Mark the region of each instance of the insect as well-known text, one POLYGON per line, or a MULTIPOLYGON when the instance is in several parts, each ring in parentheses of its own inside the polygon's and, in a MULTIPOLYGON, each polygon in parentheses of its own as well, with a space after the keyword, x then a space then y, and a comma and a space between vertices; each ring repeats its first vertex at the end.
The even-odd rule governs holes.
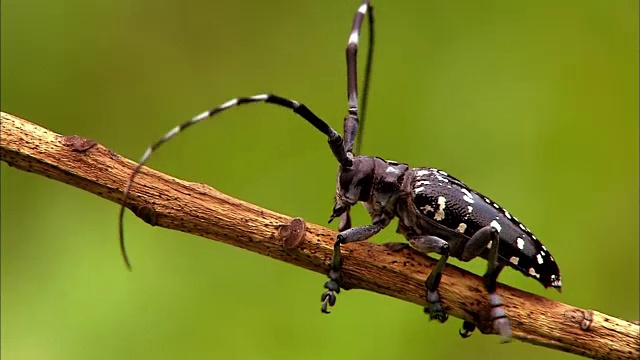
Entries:
MULTIPOLYGON (((344 131, 342 136, 302 103, 278 95, 266 94, 234 98, 213 109, 206 111, 175 127, 147 149, 128 181, 119 214, 119 231, 121 252, 126 263, 130 267, 124 246, 123 217, 127 196, 135 178, 151 155, 158 147, 193 125, 239 105, 262 102, 290 109, 327 137, 329 147, 339 164, 335 200, 329 222, 339 217, 339 229, 321 301, 321 311, 329 314, 328 307, 334 306, 342 283, 341 271, 342 267, 341 246, 354 242, 367 240, 389 225, 392 219, 398 217, 398 232, 404 235, 410 246, 425 254, 434 253, 441 255, 437 264, 425 281, 427 306, 425 310, 432 318, 444 323, 449 318, 443 308, 438 289, 443 270, 449 257, 454 257, 466 262, 479 256, 489 262, 484 277, 494 331, 507 340, 511 337, 511 324, 503 308, 503 303, 496 291, 497 277, 506 265, 538 281, 545 287, 552 287, 560 290, 562 285, 558 266, 550 252, 517 218, 493 201, 468 187, 461 181, 441 170, 433 168, 411 168, 405 164, 359 154, 366 109, 374 44, 374 24, 373 9, 369 0, 364 0, 355 15, 346 50, 348 110, 343 122, 344 131), (361 29, 366 16, 369 26, 369 43, 361 103, 358 96, 357 53, 361 29), (352 227, 349 209, 358 203, 363 203, 371 217, 371 224, 352 227)), ((461 337, 468 337, 475 328, 475 324, 465 321, 460 332, 461 337)))

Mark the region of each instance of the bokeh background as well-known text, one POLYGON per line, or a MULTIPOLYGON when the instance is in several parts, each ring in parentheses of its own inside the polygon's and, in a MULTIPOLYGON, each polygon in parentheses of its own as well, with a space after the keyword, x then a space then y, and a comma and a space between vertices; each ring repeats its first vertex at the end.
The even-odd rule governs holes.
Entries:
MULTIPOLYGON (((631 320, 638 319, 638 7, 637 1, 453 1, 375 1, 377 43, 364 153, 445 170, 493 198, 526 223, 550 249, 561 266, 565 292, 545 291, 538 283, 508 269, 499 280, 554 299, 631 320)), ((445 325, 429 322, 419 306, 371 293, 353 290, 341 294, 332 316, 321 316, 319 299, 325 277, 257 254, 193 236, 149 226, 127 213, 126 234, 135 271, 127 273, 117 249, 117 205, 75 188, 1 164, 2 213, 2 274, 1 355, 3 359, 410 359, 466 358, 509 359, 568 359, 576 356, 517 342, 500 346, 498 338, 476 334, 463 342, 456 333, 462 322, 452 317, 445 325)), ((1 10, 2 109, 59 132, 89 137, 125 156, 138 160, 148 145, 178 123, 235 96, 272 92, 303 102, 339 130, 347 110, 344 50, 358 1, 154 1, 3 0, 1 10)), ((210 184, 221 191, 279 212, 323 224, 331 212, 336 166, 323 137, 289 111, 261 104, 236 109, 200 125, 162 148, 148 165, 183 179, 210 184)), ((393 226, 373 241, 398 240, 393 226)), ((486 263, 476 260, 462 266, 481 274, 486 263)), ((355 210, 355 223, 368 223, 364 209, 355 210)))

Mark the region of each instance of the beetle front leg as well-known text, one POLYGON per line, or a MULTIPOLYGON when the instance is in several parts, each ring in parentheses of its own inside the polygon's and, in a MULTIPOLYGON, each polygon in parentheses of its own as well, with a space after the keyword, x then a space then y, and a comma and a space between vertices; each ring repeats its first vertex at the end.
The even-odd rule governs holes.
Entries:
POLYGON ((426 254, 435 252, 442 255, 435 267, 426 280, 425 285, 427 290, 426 297, 429 307, 424 307, 425 313, 429 313, 431 320, 435 319, 442 323, 449 319, 442 306, 438 289, 442 275, 443 270, 449 257, 449 246, 446 241, 434 236, 421 236, 419 237, 413 237, 408 239, 412 247, 421 252, 426 254))
POLYGON ((334 306, 336 301, 336 296, 340 291, 340 286, 342 282, 342 276, 341 271, 343 262, 341 256, 340 246, 347 243, 367 240, 385 227, 381 224, 375 223, 371 225, 361 226, 345 230, 339 233, 335 242, 330 270, 328 274, 329 280, 323 285, 327 290, 322 294, 321 299, 322 302, 321 311, 328 314, 328 306, 334 306))
MULTIPOLYGON (((511 335, 511 325, 502 306, 503 304, 501 297, 496 293, 497 277, 504 267, 504 264, 498 263, 499 231, 495 228, 491 226, 485 226, 474 234, 467 243, 464 248, 460 259, 466 262, 478 256, 483 252, 485 248, 489 247, 489 254, 487 258, 488 264, 487 270, 483 277, 485 280, 485 288, 489 294, 489 302, 491 309, 491 318, 494 330, 503 337, 504 342, 510 341, 511 335)), ((462 329, 459 333, 464 338, 469 337, 475 328, 475 324, 465 321, 462 329)))

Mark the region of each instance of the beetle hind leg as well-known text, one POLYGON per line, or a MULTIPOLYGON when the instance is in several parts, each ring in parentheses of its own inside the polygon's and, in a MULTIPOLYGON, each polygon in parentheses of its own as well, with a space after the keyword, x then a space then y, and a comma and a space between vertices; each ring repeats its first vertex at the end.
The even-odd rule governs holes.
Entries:
MULTIPOLYGON (((503 308, 503 303, 501 297, 496 293, 497 277, 505 265, 498 262, 499 231, 495 228, 491 226, 486 226, 475 233, 464 247, 461 259, 463 261, 468 261, 480 255, 485 248, 489 247, 489 254, 487 258, 488 264, 487 270, 483 277, 485 280, 484 286, 489 295, 489 304, 491 308, 490 313, 494 331, 498 334, 502 336, 504 343, 510 341, 512 333, 511 324, 503 308)), ((464 338, 469 337, 475 328, 475 324, 465 321, 462 328, 459 333, 464 338)))
MULTIPOLYGON (((504 265, 500 265, 493 262, 489 266, 487 272, 484 276, 485 280, 485 287, 489 294, 489 302, 491 309, 490 313, 494 331, 502 337, 502 343, 510 342, 512 334, 511 323, 504 310, 502 298, 496 293, 496 288, 497 278, 504 265)), ((495 259, 497 261, 497 254, 495 259)))

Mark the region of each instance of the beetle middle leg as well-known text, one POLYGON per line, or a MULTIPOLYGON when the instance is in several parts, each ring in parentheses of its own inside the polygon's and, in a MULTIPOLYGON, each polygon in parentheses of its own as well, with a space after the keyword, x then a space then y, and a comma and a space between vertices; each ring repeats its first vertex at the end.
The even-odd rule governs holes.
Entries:
MULTIPOLYGON (((497 277, 505 265, 498 262, 499 233, 497 229, 491 226, 485 226, 474 234, 466 244, 460 257, 461 260, 466 262, 478 256, 483 252, 485 248, 489 247, 489 254, 487 258, 488 264, 487 270, 483 277, 485 281, 484 286, 489 294, 489 302, 491 309, 491 318, 494 330, 503 337, 503 341, 509 341, 511 337, 511 325, 502 306, 503 304, 501 297, 496 293, 497 277)), ((464 338, 469 337, 475 329, 475 324, 464 320, 463 327, 459 333, 464 338)))
POLYGON ((408 238, 409 242, 413 248, 424 253, 439 253, 441 257, 427 279, 425 285, 427 290, 426 297, 429 306, 424 308, 425 313, 429 313, 431 320, 435 319, 443 323, 449 318, 442 306, 438 289, 442 275, 443 270, 449 257, 449 244, 444 240, 434 236, 420 236, 418 237, 412 237, 408 238))

